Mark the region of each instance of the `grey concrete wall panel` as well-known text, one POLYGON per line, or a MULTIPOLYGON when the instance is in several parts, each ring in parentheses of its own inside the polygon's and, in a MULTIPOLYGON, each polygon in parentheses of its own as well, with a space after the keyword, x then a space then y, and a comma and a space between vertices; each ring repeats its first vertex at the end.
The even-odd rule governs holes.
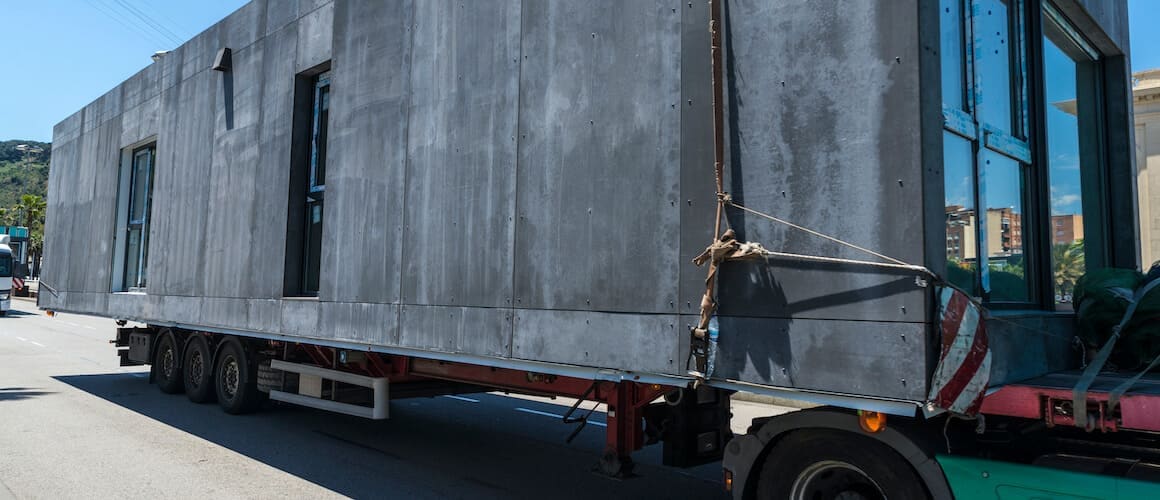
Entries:
POLYGON ((687 337, 679 326, 679 315, 607 313, 603 312, 538 310, 529 309, 515 311, 512 358, 588 366, 614 367, 649 373, 684 373, 684 361, 679 359, 679 342, 685 342, 687 337))
POLYGON ((681 1, 621 2, 606 0, 599 2, 530 2, 524 3, 521 81, 515 289, 517 306, 530 308, 675 313, 679 267, 679 206, 680 115, 681 1))
POLYGON ((87 131, 78 140, 79 148, 77 160, 70 169, 69 182, 73 183, 67 195, 68 199, 64 201, 65 210, 72 212, 69 219, 71 224, 68 231, 67 273, 60 289, 72 292, 84 291, 88 275, 94 263, 89 260, 88 252, 90 243, 89 224, 90 220, 89 215, 92 205, 94 184, 98 173, 98 161, 100 146, 99 134, 95 131, 87 131))
POLYGON ((319 328, 320 312, 320 302, 315 299, 283 299, 281 303, 281 323, 278 331, 285 334, 319 338, 328 336, 329 329, 324 330, 319 328))
POLYGON ((726 317, 721 319, 716 377, 760 384, 816 390, 836 391, 888 398, 924 400, 927 390, 925 324, 796 319, 774 320, 765 318, 726 317))
POLYGON ((247 314, 246 323, 243 329, 262 332, 273 333, 281 333, 282 309, 282 301, 277 299, 246 299, 247 307, 247 314))
POLYGON ((333 4, 333 0, 300 0, 300 16, 305 16, 314 11, 333 4))
POLYGON ((162 66, 157 64, 151 64, 140 71, 121 85, 121 104, 124 111, 138 106, 146 101, 159 95, 161 88, 162 66))
POLYGON ((394 304, 377 304, 342 302, 321 302, 321 324, 326 326, 320 329, 319 334, 336 339, 375 345, 398 345, 398 328, 399 306, 394 304))
MULTIPOLYGON (((220 35, 221 23, 211 26, 184 44, 180 53, 182 59, 181 74, 180 80, 187 80, 204 71, 210 71, 220 45, 220 35)), ((164 58, 173 57, 172 53, 164 58)))
POLYGON ((82 131, 86 133, 92 131, 110 119, 121 114, 122 110, 121 103, 121 89, 119 85, 107 93, 99 97, 87 106, 84 116, 84 122, 82 131))
POLYGON ((169 136, 165 142, 170 147, 158 149, 152 212, 166 236, 159 242, 160 246, 150 243, 150 272, 156 267, 166 269, 161 293, 170 295, 199 296, 204 294, 204 277, 206 266, 206 224, 210 191, 210 180, 215 114, 206 112, 216 107, 215 72, 203 71, 182 82, 169 91, 178 95, 172 104, 167 98, 163 104, 163 129, 169 136), (163 262, 153 261, 154 256, 163 257, 163 262))
POLYGON ((239 50, 246 48, 266 35, 266 28, 267 0, 252 0, 229 15, 219 23, 219 46, 213 50, 215 55, 220 48, 227 47, 231 48, 235 57, 239 50))
POLYGON ((88 165, 86 159, 82 159, 81 168, 92 168, 94 172, 93 178, 92 197, 87 213, 77 215, 82 220, 87 218, 87 226, 82 233, 75 233, 74 237, 82 237, 88 240, 86 277, 84 291, 109 293, 111 284, 110 276, 114 235, 120 234, 115 230, 115 221, 120 159, 119 140, 122 134, 120 116, 116 116, 103 124, 94 131, 98 144, 94 164, 88 165))
POLYGON ((1112 55, 1120 53, 1129 54, 1129 39, 1128 6, 1126 1, 1092 0, 1058 0, 1056 3, 1067 17, 1106 55, 1112 55))
POLYGON ((256 215, 252 195, 261 188, 255 183, 259 170, 277 168, 277 164, 260 164, 260 123, 262 96, 263 45, 257 44, 235 51, 232 57, 233 69, 228 72, 210 72, 209 76, 215 88, 217 109, 209 182, 206 246, 204 250, 204 290, 208 296, 251 297, 258 291, 251 285, 249 262, 254 247, 253 228, 268 221, 256 215))
POLYGON ((117 318, 144 317, 152 317, 157 316, 157 311, 152 310, 149 299, 153 296, 137 293, 110 293, 108 298, 107 307, 107 312, 110 317, 117 318))
POLYGON ((197 297, 173 295, 163 296, 160 302, 160 311, 161 317, 170 322, 186 324, 204 324, 205 322, 202 312, 202 304, 205 299, 201 297, 197 297))
POLYGON ((53 133, 53 145, 66 143, 74 140, 80 135, 84 121, 84 108, 73 113, 54 126, 53 133))
POLYGON ((184 55, 187 46, 183 45, 171 50, 158 61, 154 63, 161 66, 161 90, 164 91, 171 88, 183 79, 184 55))
POLYGON ((927 299, 932 290, 925 285, 930 279, 923 274, 911 271, 876 268, 863 265, 822 263, 778 258, 727 262, 721 267, 718 297, 720 315, 777 318, 830 319, 921 323, 926 321, 927 299))
POLYGON ((401 346, 452 353, 464 353, 496 357, 511 357, 513 311, 505 309, 470 307, 453 307, 402 305, 400 313, 400 336, 397 344, 401 346))
POLYGON ((300 72, 316 66, 331 59, 332 49, 332 33, 334 25, 334 5, 329 3, 305 14, 298 20, 298 43, 296 69, 300 72))
POLYGON ((195 324, 218 327, 239 328, 239 320, 248 316, 248 305, 247 301, 234 298, 210 297, 203 297, 201 301, 201 319, 195 324))
POLYGON ((160 119, 161 99, 159 95, 151 98, 140 104, 126 110, 121 118, 122 128, 119 143, 120 148, 125 148, 157 135, 160 128, 160 119))
POLYGON ((520 3, 493 0, 457 3, 417 2, 413 35, 412 102, 409 114, 402 286, 404 302, 416 304, 511 307, 515 201, 517 110, 519 101, 520 3))
POLYGON ((679 310, 682 314, 699 314, 701 298, 705 290, 706 269, 689 263, 714 240, 713 227, 717 200, 715 186, 712 111, 712 91, 710 65, 710 35, 707 28, 709 21, 708 2, 692 2, 682 5, 681 97, 678 104, 681 110, 680 209, 681 207, 679 310))
POLYGON ((267 0, 266 4, 265 33, 266 37, 284 28, 298 19, 299 15, 299 0, 267 0))
MULTIPOLYGON (((78 161, 80 142, 78 135, 81 121, 81 113, 77 113, 55 128, 63 136, 73 136, 69 141, 53 141, 48 183, 48 192, 53 194, 46 199, 46 216, 45 229, 47 235, 67 235, 72 226, 71 194, 76 185, 74 178, 70 173, 75 171, 78 161)), ((51 237, 44 240, 43 268, 41 280, 53 288, 66 290, 69 263, 71 260, 68 247, 70 239, 66 237, 51 237)), ((44 300, 51 297, 51 303, 59 303, 59 298, 47 293, 44 300)))
POLYGON ((1079 368, 1074 348, 1075 330, 1074 317, 1062 315, 1047 316, 1037 315, 1020 316, 1011 314, 995 315, 987 321, 987 338, 993 355, 990 384, 995 386, 1022 381, 1056 371, 1079 368))
MULTIPOLYGON (((727 188, 738 203, 911 263, 923 265, 922 173, 921 168, 917 8, 914 1, 872 2, 821 5, 805 1, 775 2, 740 0, 727 4, 727 86, 729 113, 727 188)), ((728 217, 742 239, 767 243, 772 250, 869 260, 873 257, 732 209, 728 217)), ((786 283, 790 286, 809 287, 813 283, 786 283)))
POLYGON ((291 127, 287 125, 292 119, 294 79, 294 58, 297 42, 297 28, 292 25, 263 38, 263 46, 260 117, 259 156, 254 171, 256 189, 249 196, 254 216, 250 230, 252 249, 247 255, 247 271, 243 273, 245 283, 242 289, 251 291, 251 298, 273 298, 281 296, 283 291, 283 274, 285 255, 287 191, 284 187, 289 185, 289 173, 291 142, 291 127))
POLYGON ((331 129, 328 146, 327 198, 324 214, 324 239, 331 243, 323 246, 320 296, 325 301, 399 303, 402 238, 403 194, 405 190, 407 95, 409 84, 412 7, 410 2, 339 2, 335 12, 335 38, 331 111, 332 123, 345 125, 331 129))

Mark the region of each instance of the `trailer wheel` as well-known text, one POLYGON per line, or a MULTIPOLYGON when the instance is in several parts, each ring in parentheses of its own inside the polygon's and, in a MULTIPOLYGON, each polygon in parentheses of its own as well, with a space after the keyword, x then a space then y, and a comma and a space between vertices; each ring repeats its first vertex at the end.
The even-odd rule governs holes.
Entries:
POLYGON ((183 357, 184 386, 187 397, 194 403, 204 403, 212 401, 215 397, 212 356, 207 342, 203 336, 195 335, 187 344, 183 357))
POLYGON ((180 393, 184 388, 181 361, 177 348, 176 339, 171 331, 166 331, 158 341, 154 358, 153 368, 155 372, 155 379, 161 391, 168 394, 180 393))
POLYGON ((849 432, 822 430, 803 430, 792 432, 774 444, 762 467, 757 484, 757 497, 761 499, 792 499, 796 500, 817 498, 855 500, 916 500, 930 498, 921 480, 903 458, 886 446, 870 438, 849 432))
POLYGON ((248 413, 256 410, 263 400, 262 395, 257 388, 256 364, 251 361, 241 343, 235 339, 229 339, 223 345, 217 356, 214 373, 216 392, 219 404, 224 411, 230 414, 239 414, 248 413))

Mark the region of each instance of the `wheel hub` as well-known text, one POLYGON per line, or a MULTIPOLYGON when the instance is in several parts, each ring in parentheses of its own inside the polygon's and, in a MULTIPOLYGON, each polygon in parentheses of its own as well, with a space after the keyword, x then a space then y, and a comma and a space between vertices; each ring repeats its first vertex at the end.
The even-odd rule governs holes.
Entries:
POLYGON ((201 352, 196 351, 191 354, 189 372, 187 376, 192 387, 200 387, 204 371, 204 360, 201 352))
POLYGON ((227 399, 232 399, 237 392, 239 385, 239 369, 238 364, 235 358, 231 357, 225 360, 222 381, 222 386, 227 399))
POLYGON ((832 461, 822 461, 812 464, 800 473, 793 483, 790 498, 797 500, 884 500, 886 496, 880 487, 861 469, 848 462, 832 461))
POLYGON ((174 352, 172 347, 167 346, 167 347, 162 354, 162 359, 161 368, 163 376, 167 379, 171 378, 173 375, 175 366, 174 357, 174 352))

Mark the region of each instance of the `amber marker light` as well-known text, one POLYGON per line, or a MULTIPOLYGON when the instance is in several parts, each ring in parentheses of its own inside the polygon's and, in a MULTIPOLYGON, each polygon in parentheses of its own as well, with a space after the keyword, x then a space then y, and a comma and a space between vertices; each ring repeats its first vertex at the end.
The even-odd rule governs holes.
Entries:
POLYGON ((55 311, 51 310, 48 310, 45 312, 48 317, 54 317, 55 315, 55 311))
POLYGON ((886 427, 886 414, 879 412, 860 410, 858 413, 860 427, 867 433, 877 433, 883 431, 886 427))
POLYGON ((727 492, 731 492, 733 487, 733 473, 727 469, 723 469, 724 473, 724 487, 727 492))

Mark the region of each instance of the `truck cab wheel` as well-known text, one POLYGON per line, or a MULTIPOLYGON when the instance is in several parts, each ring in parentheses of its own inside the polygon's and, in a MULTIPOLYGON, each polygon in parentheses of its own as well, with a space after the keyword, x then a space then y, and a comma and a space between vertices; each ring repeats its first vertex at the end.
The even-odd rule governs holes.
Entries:
POLYGON ((249 359, 245 350, 239 341, 231 339, 226 341, 219 351, 215 364, 214 378, 218 403, 225 412, 232 414, 241 414, 255 411, 263 401, 263 394, 257 389, 257 381, 256 364, 249 359))
POLYGON ((166 330, 158 341, 154 355, 153 368, 155 372, 155 380, 162 392, 170 394, 180 393, 184 388, 181 361, 177 347, 177 342, 172 332, 166 330))
POLYGON ((212 401, 216 395, 214 384, 212 356, 206 339, 200 335, 196 335, 187 343, 183 359, 184 389, 189 400, 195 403, 204 403, 212 401))
POLYGON ((816 499, 839 500, 924 500, 930 497, 917 474, 904 459, 891 449, 873 439, 850 432, 808 429, 792 432, 773 444, 761 470, 756 492, 759 499, 786 499, 801 500, 816 499))

